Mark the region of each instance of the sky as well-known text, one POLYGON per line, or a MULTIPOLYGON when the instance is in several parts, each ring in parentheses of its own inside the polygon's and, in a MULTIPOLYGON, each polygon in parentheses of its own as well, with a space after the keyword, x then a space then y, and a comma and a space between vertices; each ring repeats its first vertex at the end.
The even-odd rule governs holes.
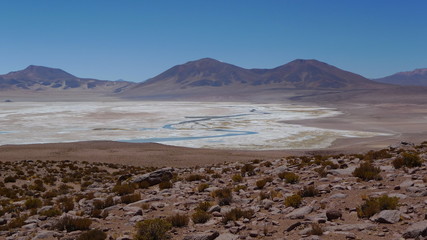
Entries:
POLYGON ((23 69, 29 65, 36 65, 59 68, 79 77, 113 80, 121 79, 139 82, 155 76, 175 65, 207 57, 215 59, 245 68, 274 68, 296 59, 316 59, 369 78, 379 78, 402 71, 408 71, 418 68, 427 68, 427 1, 423 0, 266 0, 158 0, 154 1, 136 0, 77 0, 69 1, 47 0, 12 0, 0 2, 0 74, 23 69))

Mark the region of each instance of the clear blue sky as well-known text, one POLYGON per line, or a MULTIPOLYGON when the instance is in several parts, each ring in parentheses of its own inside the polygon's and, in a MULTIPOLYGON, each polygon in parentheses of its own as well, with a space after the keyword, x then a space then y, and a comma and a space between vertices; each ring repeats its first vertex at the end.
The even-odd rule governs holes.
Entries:
POLYGON ((143 81, 160 73, 175 65, 205 57, 209 57, 247 68, 273 68, 298 58, 307 59, 317 59, 369 78, 381 77, 400 71, 427 67, 427 1, 423 0, 266 0, 169 0, 144 1, 140 0, 36 0, 11 0, 0 2, 0 74, 22 69, 31 64, 63 69, 77 76, 111 80, 122 79, 136 81, 143 81))

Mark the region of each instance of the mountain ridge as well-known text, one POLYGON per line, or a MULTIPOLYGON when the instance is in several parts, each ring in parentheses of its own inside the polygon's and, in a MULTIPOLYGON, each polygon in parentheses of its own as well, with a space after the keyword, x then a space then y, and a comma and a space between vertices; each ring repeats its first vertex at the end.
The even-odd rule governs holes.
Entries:
POLYGON ((253 94, 258 94, 263 91, 283 89, 292 90, 346 90, 363 89, 386 88, 390 85, 375 82, 354 73, 342 70, 336 67, 317 60, 309 59, 311 60, 298 59, 283 65, 270 69, 247 69, 210 58, 204 58, 174 66, 156 76, 134 86, 121 94, 125 98, 178 98, 197 95, 205 97, 212 96, 220 96, 244 94, 245 92, 253 94))
POLYGON ((89 78, 79 78, 61 69, 34 65, 30 65, 23 70, 13 71, 6 74, 0 75, 0 90, 7 91, 19 90, 40 91, 55 91, 72 89, 79 90, 108 93, 120 92, 125 88, 133 84, 129 82, 100 80, 89 78))
POLYGON ((420 68, 412 71, 408 71, 400 72, 382 78, 372 79, 375 81, 385 83, 401 85, 406 86, 427 86, 427 68, 420 68))

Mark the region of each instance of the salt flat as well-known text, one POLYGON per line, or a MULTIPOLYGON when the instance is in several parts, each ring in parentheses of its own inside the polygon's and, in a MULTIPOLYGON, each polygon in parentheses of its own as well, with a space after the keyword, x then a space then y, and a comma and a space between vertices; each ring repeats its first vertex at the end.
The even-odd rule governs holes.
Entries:
POLYGON ((212 103, 180 102, 52 102, 48 103, 26 102, 0 103, 0 145, 13 144, 48 143, 99 140, 107 140, 133 142, 156 142, 170 145, 201 148, 265 150, 282 149, 293 149, 302 148, 307 149, 328 147, 334 140, 341 138, 374 137, 385 133, 348 130, 342 130, 329 129, 284 123, 285 121, 321 118, 336 116, 342 113, 332 108, 302 106, 285 104, 212 103))

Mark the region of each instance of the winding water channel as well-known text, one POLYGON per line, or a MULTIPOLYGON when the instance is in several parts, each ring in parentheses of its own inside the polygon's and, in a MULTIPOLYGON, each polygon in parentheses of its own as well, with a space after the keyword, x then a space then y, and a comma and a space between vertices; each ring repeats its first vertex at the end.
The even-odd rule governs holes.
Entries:
POLYGON ((9 144, 22 144, 106 140, 130 142, 155 142, 178 146, 202 148, 269 150, 274 149, 317 148, 328 147, 336 138, 351 137, 372 137, 381 133, 316 128, 295 124, 287 124, 286 121, 319 118, 341 115, 338 111, 329 108, 302 106, 282 104, 273 104, 186 102, 13 102, 11 103, 0 103, 0 145, 9 144))
MULTIPOLYGON (((216 135, 197 136, 179 137, 154 138, 147 138, 128 140, 120 140, 124 142, 142 143, 155 142, 159 143, 164 142, 177 141, 198 140, 203 139, 222 138, 236 136, 240 136, 258 134, 258 132, 251 131, 235 130, 217 129, 213 129, 209 131, 216 132, 225 132, 224 134, 216 135)), ((161 128, 174 131, 180 131, 175 127, 184 124, 200 124, 201 122, 229 118, 247 116, 251 114, 236 114, 238 115, 220 116, 211 116, 189 117, 185 118, 197 118, 194 120, 184 121, 174 124, 166 124, 161 128)), ((268 114, 267 112, 263 114, 268 114)))

